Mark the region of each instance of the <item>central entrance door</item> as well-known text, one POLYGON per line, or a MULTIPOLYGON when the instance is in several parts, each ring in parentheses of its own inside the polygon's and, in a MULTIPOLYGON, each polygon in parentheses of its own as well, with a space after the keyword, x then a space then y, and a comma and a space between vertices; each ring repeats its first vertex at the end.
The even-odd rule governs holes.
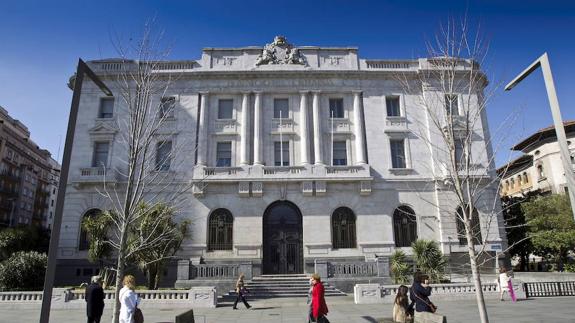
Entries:
POLYGON ((271 204, 266 210, 263 217, 263 274, 299 274, 303 273, 303 239, 302 216, 298 208, 293 203, 286 201, 278 201, 271 204))

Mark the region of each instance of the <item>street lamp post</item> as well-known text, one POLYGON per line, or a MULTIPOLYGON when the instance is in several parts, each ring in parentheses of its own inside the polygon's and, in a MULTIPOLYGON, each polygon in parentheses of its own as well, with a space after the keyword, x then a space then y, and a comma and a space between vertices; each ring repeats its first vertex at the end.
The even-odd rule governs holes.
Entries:
POLYGON ((509 91, 525 78, 538 68, 541 67, 553 118, 556 135, 560 149, 560 153, 563 164, 567 187, 574 219, 575 219, 575 173, 572 166, 570 153, 568 147, 566 136, 563 123, 561 116, 559 104, 556 92, 551 70, 547 53, 545 53, 528 67, 506 86, 504 90, 509 91))
POLYGON ((48 257, 48 262, 45 277, 40 318, 40 323, 48 323, 49 319, 53 287, 55 275, 58 245, 63 213, 64 201, 69 173, 70 161, 79 106, 81 92, 84 76, 88 76, 107 96, 113 96, 112 92, 107 87, 88 66, 82 59, 79 59, 74 83, 72 100, 66 137, 59 184, 54 218, 52 227, 48 257))

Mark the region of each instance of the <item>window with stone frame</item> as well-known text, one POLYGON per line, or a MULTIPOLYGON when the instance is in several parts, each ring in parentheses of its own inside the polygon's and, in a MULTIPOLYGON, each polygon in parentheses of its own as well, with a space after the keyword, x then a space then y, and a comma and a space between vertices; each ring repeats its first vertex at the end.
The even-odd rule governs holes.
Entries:
POLYGON ((217 143, 216 152, 216 167, 231 167, 232 147, 232 143, 230 142, 219 142, 217 143))
POLYGON ((95 142, 94 145, 92 163, 92 167, 96 167, 103 168, 107 167, 108 163, 108 158, 110 142, 95 142))
POLYGON ((283 119, 289 118, 289 100, 286 98, 278 98, 274 99, 274 118, 275 118, 279 119, 280 117, 283 119))
POLYGON ((208 251, 225 250, 233 250, 233 217, 230 211, 223 208, 214 210, 209 217, 208 226, 208 251))
POLYGON ((285 141, 281 142, 278 141, 274 142, 274 165, 277 166, 289 166, 290 164, 290 158, 289 141, 285 141))
POLYGON ((115 102, 113 97, 107 97, 105 98, 101 98, 100 100, 100 104, 99 109, 98 118, 113 118, 114 105, 114 101, 115 102))
POLYGON ((523 175, 523 180, 524 184, 528 184, 529 182, 529 180, 526 172, 524 172, 523 175))
POLYGON ((233 117, 233 99, 219 99, 218 102, 218 119, 232 119, 233 117))
MULTIPOLYGON (((475 245, 479 245, 482 244, 482 238, 481 229, 478 211, 474 208, 472 214, 470 224, 471 222, 471 230, 475 245)), ((456 219, 457 230, 459 243, 461 245, 467 245, 467 239, 465 231, 465 228, 463 220, 463 209, 460 205, 457 210, 456 219)))
POLYGON ((169 118, 173 118, 175 114, 175 107, 176 101, 175 97, 162 97, 160 101, 158 116, 161 119, 169 118))
POLYGON ((465 145, 463 140, 459 139, 455 139, 454 141, 455 159, 455 165, 454 165, 457 170, 462 170, 465 166, 465 145))
POLYGON ((82 216, 80 224, 80 232, 78 246, 78 250, 83 251, 87 250, 89 249, 90 239, 89 233, 85 230, 82 224, 84 220, 84 219, 98 216, 103 212, 99 209, 90 209, 82 216))
POLYGON ((386 96, 386 100, 387 116, 390 117, 399 117, 401 116, 400 105, 400 100, 399 96, 386 96))
POLYGON ((345 117, 343 100, 342 98, 330 98, 329 101, 329 112, 330 112, 329 116, 332 118, 343 118, 345 117))
POLYGON ((455 116, 459 115, 459 108, 458 95, 456 94, 445 94, 445 104, 446 112, 448 115, 455 116))
POLYGON ((391 153, 392 163, 392 168, 397 169, 407 168, 405 149, 405 139, 391 139, 390 142, 391 153))
POLYGON ((544 169, 542 164, 539 164, 537 167, 537 171, 539 179, 540 180, 542 180, 546 178, 545 175, 544 169))
POLYGON ((333 212, 332 217, 332 248, 335 249, 356 248, 357 244, 356 237, 356 217, 352 210, 346 207, 340 207, 333 212))
POLYGON ((417 224, 415 212, 408 206, 402 205, 395 209, 393 216, 393 224, 395 243, 396 247, 410 247, 413 242, 417 239, 417 224))
POLYGON ((172 154, 172 141, 161 141, 156 144, 156 150, 155 171, 169 171, 171 166, 172 154))
POLYGON ((342 166, 347 165, 347 145, 346 141, 334 141, 333 144, 333 165, 336 166, 342 166))

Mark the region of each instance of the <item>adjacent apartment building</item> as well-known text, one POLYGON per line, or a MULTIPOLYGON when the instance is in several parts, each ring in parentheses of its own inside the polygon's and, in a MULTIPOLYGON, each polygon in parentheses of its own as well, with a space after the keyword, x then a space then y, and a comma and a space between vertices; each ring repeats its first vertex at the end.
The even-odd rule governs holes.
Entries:
MULTIPOLYGON (((532 192, 537 192, 540 194, 562 194, 567 191, 567 187, 565 173, 561 158, 560 151, 554 127, 550 126, 539 130, 517 144, 510 149, 520 151, 524 154, 504 166, 499 167, 497 171, 501 179, 500 186, 500 196, 520 197, 524 194, 532 192)), ((570 171, 575 171, 575 121, 566 121, 564 125, 571 157, 571 162, 573 167, 570 171)))
MULTIPOLYGON (((449 189, 446 170, 438 166, 437 155, 420 136, 432 127, 417 99, 425 92, 440 91, 430 85, 405 92, 399 80, 401 74, 412 78, 431 67, 428 59, 398 60, 363 60, 355 47, 294 47, 283 37, 277 37, 272 43, 263 46, 236 48, 205 48, 199 60, 161 62, 155 66, 157 76, 177 75, 168 91, 157 98, 158 115, 167 118, 154 146, 155 172, 163 172, 193 186, 179 210, 179 216, 192 221, 190 236, 178 254, 178 280, 183 286, 197 278, 228 278, 241 270, 255 276, 262 274, 300 274, 312 272, 322 265, 328 277, 340 276, 375 281, 389 279, 388 258, 394 251, 400 249, 411 255, 410 244, 418 238, 435 240, 453 263, 467 256, 467 248, 456 213, 460 206, 449 189), (173 158, 166 158, 176 147, 180 147, 173 158)), ((117 97, 105 97, 94 84, 87 82, 82 89, 59 246, 59 281, 85 281, 96 266, 87 262, 88 236, 81 228, 82 219, 106 209, 109 203, 100 192, 104 179, 108 185, 123 185, 125 150, 122 140, 122 100, 117 97)), ((484 190, 484 203, 477 203, 477 225, 486 247, 505 245, 502 218, 494 217, 490 208, 498 197, 496 187, 484 190)), ((497 176, 490 162, 487 125, 480 122, 473 130, 474 165, 478 178, 491 182, 497 176)), ((138 62, 108 59, 89 62, 89 66, 117 94, 116 82, 126 63, 137 66, 138 62)), ((449 93, 449 101, 440 107, 458 116, 458 102, 481 100, 483 88, 477 88, 475 94, 449 93)), ((487 120, 483 110, 481 120, 487 120)))
POLYGON ((18 120, 12 118, 4 108, 0 107, 0 227, 11 227, 23 225, 32 225, 45 228, 49 228, 51 201, 56 199, 57 192, 54 188, 58 182, 60 165, 52 159, 49 151, 42 149, 30 139, 30 133, 27 127, 18 120))

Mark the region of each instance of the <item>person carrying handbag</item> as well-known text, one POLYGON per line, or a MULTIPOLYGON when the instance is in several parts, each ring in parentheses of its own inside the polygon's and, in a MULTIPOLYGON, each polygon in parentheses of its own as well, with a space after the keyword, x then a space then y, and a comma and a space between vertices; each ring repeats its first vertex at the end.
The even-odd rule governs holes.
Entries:
POLYGON ((424 275, 419 271, 414 274, 414 281, 411 287, 410 292, 410 298, 415 304, 415 312, 427 312, 434 313, 437 309, 435 305, 428 299, 431 294, 431 288, 429 285, 429 280, 428 276, 424 275))
POLYGON ((135 285, 136 285, 134 276, 130 275, 126 275, 123 280, 124 287, 120 290, 119 295, 120 305, 121 303, 119 321, 121 323, 144 323, 143 315, 140 309, 137 307, 140 301, 136 292, 135 291, 135 285))
POLYGON ((251 307, 247 302, 245 298, 245 295, 249 292, 245 286, 244 281, 244 275, 245 274, 241 273, 236 284, 236 291, 237 295, 233 307, 234 310, 237 310, 237 304, 240 300, 243 302, 247 309, 250 309, 251 307))

